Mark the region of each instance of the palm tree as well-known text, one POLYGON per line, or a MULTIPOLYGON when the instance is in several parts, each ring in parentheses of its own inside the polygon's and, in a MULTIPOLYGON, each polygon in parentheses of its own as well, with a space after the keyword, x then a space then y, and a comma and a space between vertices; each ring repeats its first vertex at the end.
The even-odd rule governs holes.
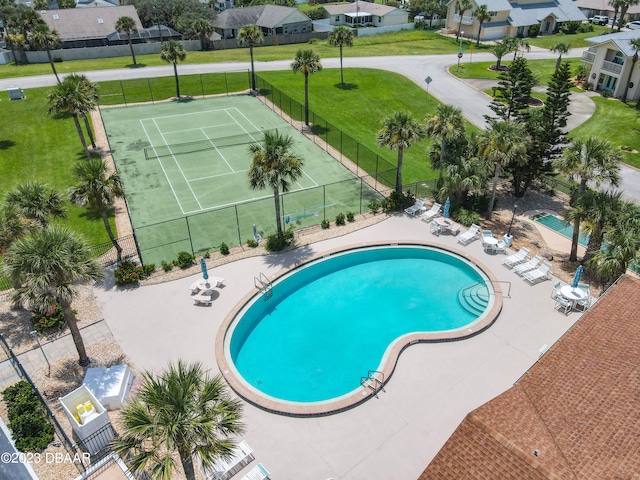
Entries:
POLYGON ((497 58, 496 65, 496 70, 500 72, 501 62, 504 55, 509 52, 509 46, 504 40, 497 42, 493 43, 495 44, 491 47, 491 53, 497 58))
POLYGON ((310 49, 305 50, 301 49, 297 51, 294 61, 291 63, 291 67, 294 73, 301 72, 304 76, 305 104, 305 125, 309 126, 309 106, 308 83, 308 76, 322 70, 322 67, 319 55, 310 49))
MULTIPOLYGON (((569 146, 565 148, 563 154, 555 163, 557 170, 580 183, 575 198, 579 199, 585 192, 588 183, 593 183, 597 187, 606 181, 613 186, 618 186, 621 155, 608 141, 594 137, 590 137, 586 140, 575 139, 569 146)), ((581 216, 577 215, 574 222, 570 257, 569 261, 577 261, 577 251, 581 216)))
POLYGON ((79 80, 80 75, 70 74, 64 78, 62 82, 56 85, 47 95, 50 106, 48 110, 48 114, 57 113, 67 113, 71 115, 73 119, 87 158, 91 158, 87 145, 79 120, 79 118, 92 108, 92 103, 91 99, 87 97, 87 92, 82 88, 87 86, 79 80))
POLYGON ((328 38, 330 46, 338 46, 340 50, 340 63, 341 85, 344 86, 343 67, 343 46, 353 47, 353 40, 354 36, 353 31, 351 28, 344 26, 336 26, 330 33, 328 38))
POLYGON ((598 191, 588 190, 582 198, 578 200, 582 207, 584 214, 585 228, 585 232, 589 233, 589 241, 583 258, 583 262, 587 262, 601 247, 607 229, 614 226, 616 222, 616 214, 620 209, 622 203, 620 191, 606 191, 602 192, 598 191))
POLYGON ((285 192, 289 191, 291 183, 296 181, 302 174, 303 160, 291 153, 294 141, 291 136, 281 134, 276 131, 272 132, 267 131, 264 135, 263 146, 257 143, 249 145, 249 152, 252 156, 252 163, 248 172, 250 188, 257 189, 272 188, 274 197, 277 228, 278 234, 282 233, 282 229, 280 209, 280 191, 285 192))
POLYGON ((509 165, 521 165, 526 163, 528 156, 528 149, 531 143, 531 139, 527 133, 524 124, 513 120, 506 120, 502 121, 492 121, 488 129, 481 134, 478 139, 478 157, 486 162, 488 171, 493 171, 492 191, 487 213, 487 218, 491 217, 495 200, 497 185, 503 168, 509 165))
POLYGON ((100 281, 103 277, 102 270, 92 257, 91 252, 84 239, 66 228, 56 225, 51 225, 43 229, 34 232, 28 237, 17 240, 10 246, 4 259, 4 273, 11 278, 14 285, 20 285, 14 292, 14 301, 20 304, 26 303, 34 310, 44 313, 50 313, 54 304, 59 303, 70 331, 78 353, 80 366, 87 366, 89 361, 71 304, 74 296, 74 284, 100 281))
POLYGON ((426 134, 441 141, 440 154, 438 188, 442 183, 445 160, 445 145, 448 140, 457 139, 465 135, 465 129, 464 122, 460 108, 445 104, 439 104, 436 110, 436 114, 426 120, 426 134))
POLYGON ((58 83, 60 83, 60 81, 50 50, 60 45, 60 38, 55 30, 50 30, 47 24, 35 27, 30 36, 32 46, 38 49, 43 49, 46 51, 50 65, 58 83))
POLYGON ((203 18, 198 18, 193 22, 192 27, 193 31, 197 33, 200 39, 201 43, 201 50, 207 50, 209 45, 209 39, 214 31, 212 24, 207 20, 203 18))
POLYGON ((20 215, 20 210, 13 205, 7 204, 2 204, 0 207, 0 254, 4 254, 13 241, 26 235, 29 229, 29 222, 20 215))
POLYGON ((183 472, 187 480, 196 480, 193 458, 199 460, 205 469, 211 469, 218 458, 230 456, 235 445, 231 438, 245 432, 241 420, 242 404, 230 395, 220 375, 211 377, 203 368, 200 363, 188 364, 178 361, 177 365, 170 364, 168 369, 155 376, 149 372, 144 373, 141 387, 138 395, 127 403, 122 411, 124 433, 114 441, 115 452, 129 456, 133 472, 140 472, 148 467, 154 480, 174 478, 173 472, 176 468, 175 453, 179 456, 183 472))
POLYGON ((250 25, 246 25, 239 30, 238 37, 238 44, 241 46, 248 45, 250 50, 251 68, 251 87, 254 92, 256 88, 254 62, 253 48, 263 43, 264 39, 261 29, 257 26, 252 24, 250 25))
POLYGON ((613 7, 614 9, 614 15, 612 23, 612 26, 610 31, 613 32, 613 31, 616 26, 616 25, 618 18, 618 13, 622 5, 625 1, 626 0, 609 0, 609 5, 613 7))
POLYGON ((126 34, 132 57, 133 65, 137 65, 135 54, 133 47, 131 36, 132 33, 138 33, 138 31, 135 20, 131 17, 127 16, 120 16, 116 21, 115 26, 115 30, 119 33, 123 32, 126 34))
POLYGON ((619 32, 624 23, 624 19, 629 8, 632 6, 638 5, 640 2, 640 0, 625 0, 621 2, 620 7, 620 17, 618 25, 618 30, 619 32))
POLYGON ((462 22, 465 10, 470 10, 472 7, 470 0, 456 0, 456 7, 459 13, 460 19, 456 36, 456 40, 459 40, 462 22))
POLYGON ((378 147, 387 147, 392 150, 398 150, 397 171, 395 190, 400 194, 402 191, 402 170, 403 154, 404 150, 410 148, 413 143, 425 137, 426 133, 422 126, 412 116, 409 112, 396 112, 384 118, 382 122, 382 128, 378 131, 376 140, 378 147))
POLYGON ((479 47, 483 23, 490 21, 492 17, 489 12, 487 4, 482 4, 477 8, 475 12, 475 16, 479 23, 478 36, 476 46, 479 47))
POLYGON ((48 225, 50 218, 66 218, 63 197, 56 190, 48 190, 46 184, 34 181, 22 184, 15 187, 6 194, 5 199, 5 204, 11 206, 22 217, 38 229, 44 228, 48 225))
POLYGON ((509 50, 514 52, 514 61, 516 58, 521 48, 523 51, 530 52, 530 45, 525 39, 516 37, 508 36, 503 39, 504 42, 505 40, 509 50))
POLYGON ((117 261, 120 262, 122 258, 122 249, 112 231, 109 221, 108 215, 115 199, 124 197, 120 176, 117 172, 109 174, 106 165, 102 159, 93 159, 76 163, 74 171, 78 183, 70 189, 70 202, 80 206, 86 206, 92 212, 101 216, 106 230, 111 241, 117 252, 117 261))
POLYGON ((162 43, 160 58, 165 62, 173 64, 174 74, 176 85, 176 95, 178 100, 180 100, 180 94, 179 79, 177 69, 177 63, 186 59, 186 53, 182 44, 174 40, 171 39, 162 43))
POLYGON ((562 55, 568 53, 571 47, 569 44, 562 42, 558 42, 550 48, 550 51, 558 54, 558 58, 556 64, 555 71, 557 72, 561 64, 562 59, 562 55))
POLYGON ((622 101, 623 103, 626 102, 631 83, 631 80, 635 66, 635 65, 638 60, 640 49, 640 37, 629 40, 630 46, 633 48, 634 54, 632 58, 630 70, 629 75, 625 89, 623 94, 622 101))
POLYGON ((78 87, 84 94, 86 101, 84 110, 81 115, 84 121, 85 127, 91 144, 94 149, 96 147, 94 138, 87 114, 98 105, 99 95, 97 89, 97 84, 90 82, 86 76, 82 75, 75 75, 70 77, 78 83, 78 87))

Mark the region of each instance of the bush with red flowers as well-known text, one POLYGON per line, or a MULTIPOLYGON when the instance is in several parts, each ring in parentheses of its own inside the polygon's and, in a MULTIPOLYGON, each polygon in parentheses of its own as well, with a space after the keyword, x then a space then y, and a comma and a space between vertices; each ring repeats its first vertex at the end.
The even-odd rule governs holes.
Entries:
POLYGON ((51 307, 50 311, 44 311, 32 310, 33 315, 32 320, 35 330, 41 333, 50 329, 61 328, 65 323, 64 313, 60 304, 56 302, 51 304, 51 307))

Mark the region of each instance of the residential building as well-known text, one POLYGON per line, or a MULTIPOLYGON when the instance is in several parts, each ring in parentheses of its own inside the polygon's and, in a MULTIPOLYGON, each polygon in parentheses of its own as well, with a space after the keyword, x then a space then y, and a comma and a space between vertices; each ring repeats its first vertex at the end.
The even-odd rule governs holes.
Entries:
POLYGON ((239 29, 246 25, 254 24, 261 28, 263 35, 268 36, 307 33, 312 31, 312 22, 306 15, 296 8, 273 5, 260 5, 256 6, 227 9, 219 13, 213 22, 214 30, 223 38, 237 38, 239 29))
POLYGON ((588 38, 585 40, 590 43, 589 47, 582 55, 582 60, 589 73, 588 77, 595 91, 606 91, 615 97, 622 97, 627 87, 627 83, 630 79, 629 89, 627 95, 627 100, 638 100, 640 96, 640 61, 636 61, 636 66, 632 72, 633 57, 636 52, 630 42, 634 39, 640 38, 640 30, 630 30, 588 38))
POLYGON ((492 19, 482 24, 481 41, 496 40, 508 36, 528 37, 530 27, 537 24, 541 35, 555 33, 563 22, 574 21, 587 21, 586 17, 578 8, 573 0, 556 0, 549 2, 543 2, 539 0, 471 0, 472 8, 459 13, 456 0, 449 0, 447 7, 447 29, 457 32, 460 25, 465 37, 477 38, 479 27, 479 23, 475 17, 474 13, 480 5, 486 5, 492 19))
POLYGON ((408 11, 394 7, 362 1, 356 1, 351 3, 343 5, 338 5, 324 6, 325 11, 330 15, 330 24, 336 26, 342 25, 351 26, 368 26, 381 27, 408 24, 408 11))
MULTIPOLYGON (((609 0, 576 0, 576 4, 581 11, 589 18, 595 15, 605 15, 613 19, 614 15, 614 9, 610 4, 609 0)), ((625 21, 640 20, 640 4, 630 6, 625 17, 625 21)), ((620 13, 618 10, 618 17, 620 13)))
POLYGON ((533 365, 512 388, 468 414, 419 478, 423 480, 498 479, 502 480, 597 479, 635 479, 640 469, 640 325, 640 279, 631 273, 619 279, 575 325, 533 365))

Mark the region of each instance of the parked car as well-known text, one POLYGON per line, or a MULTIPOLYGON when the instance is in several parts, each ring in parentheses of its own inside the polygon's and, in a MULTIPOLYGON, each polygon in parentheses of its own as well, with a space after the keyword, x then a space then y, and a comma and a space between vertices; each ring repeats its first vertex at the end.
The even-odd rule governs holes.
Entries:
POLYGON ((626 28, 634 30, 639 29, 640 29, 640 21, 634 21, 627 23, 625 26, 626 28))
POLYGON ((596 15, 588 19, 590 23, 603 26, 608 24, 609 20, 608 16, 598 15, 596 15))

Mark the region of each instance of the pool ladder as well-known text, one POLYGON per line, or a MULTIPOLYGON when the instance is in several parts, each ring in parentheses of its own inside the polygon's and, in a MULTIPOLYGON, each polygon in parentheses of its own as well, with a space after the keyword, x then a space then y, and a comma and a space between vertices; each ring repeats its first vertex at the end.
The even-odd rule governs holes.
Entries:
POLYGON ((266 275, 261 272, 258 277, 254 277, 254 286, 259 289, 261 294, 263 294, 265 301, 271 298, 273 294, 273 289, 272 291, 273 286, 271 282, 266 275))
POLYGON ((378 392, 381 391, 386 392, 384 389, 384 376, 383 372, 373 370, 369 370, 366 377, 361 377, 361 386, 369 389, 373 391, 373 395, 378 399, 378 392))

